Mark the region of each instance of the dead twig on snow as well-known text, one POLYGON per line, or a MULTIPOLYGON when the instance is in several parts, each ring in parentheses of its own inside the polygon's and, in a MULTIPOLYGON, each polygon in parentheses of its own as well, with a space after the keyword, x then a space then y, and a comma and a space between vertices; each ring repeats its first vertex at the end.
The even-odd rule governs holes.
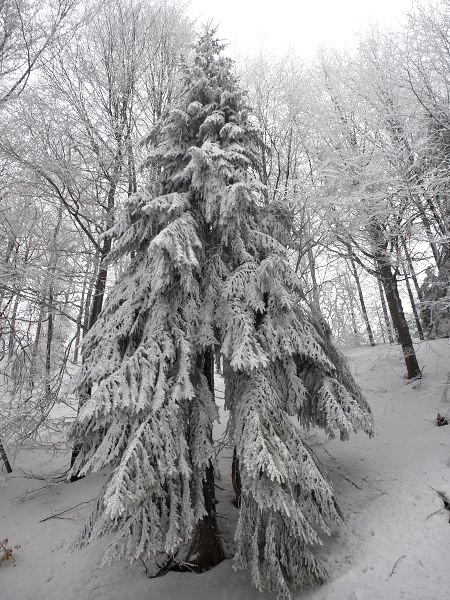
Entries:
POLYGON ((408 555, 402 555, 401 557, 396 560, 390 573, 388 578, 392 577, 396 568, 400 561, 406 557, 408 555))
POLYGON ((82 505, 87 504, 95 500, 97 500, 97 496, 87 501, 84 501, 77 504, 76 505, 62 511, 58 513, 56 513, 45 518, 40 520, 39 523, 44 522, 51 519, 60 517, 60 515, 64 514, 82 505))

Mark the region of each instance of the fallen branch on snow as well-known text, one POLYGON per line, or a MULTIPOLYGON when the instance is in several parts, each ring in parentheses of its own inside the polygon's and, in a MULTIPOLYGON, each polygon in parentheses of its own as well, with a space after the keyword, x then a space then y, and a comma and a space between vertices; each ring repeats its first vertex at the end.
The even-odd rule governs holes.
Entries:
MULTIPOLYGON (((444 509, 450 512, 450 498, 445 494, 447 493, 437 490, 431 486, 429 486, 441 499, 442 500, 444 505, 443 508, 444 509)), ((435 513, 430 513, 432 514, 428 516, 430 516, 443 509, 439 509, 438 511, 435 511, 435 513)), ((450 522, 450 517, 449 519, 449 524, 450 522)))
POLYGON ((97 496, 87 501, 84 501, 79 503, 74 506, 64 510, 58 513, 56 513, 45 518, 40 520, 39 523, 41 523, 51 519, 60 517, 60 515, 62 515, 82 505, 87 504, 95 500, 97 500, 97 496))
POLYGON ((403 555, 397 559, 394 564, 388 578, 392 577, 397 566, 401 560, 407 556, 408 555, 403 555))

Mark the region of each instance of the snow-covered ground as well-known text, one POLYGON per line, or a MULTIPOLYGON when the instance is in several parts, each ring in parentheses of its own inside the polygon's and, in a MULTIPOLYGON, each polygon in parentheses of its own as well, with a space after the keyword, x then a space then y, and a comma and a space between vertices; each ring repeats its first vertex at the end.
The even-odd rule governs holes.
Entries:
MULTIPOLYGON (((436 427, 436 413, 450 414, 450 402, 442 402, 443 387, 450 367, 450 340, 421 343, 418 351, 420 363, 424 368, 424 380, 415 384, 406 384, 403 378, 404 368, 399 348, 385 345, 357 348, 348 353, 353 371, 369 400, 376 418, 376 435, 372 440, 360 433, 347 442, 328 440, 319 432, 309 432, 308 440, 333 482, 347 523, 326 540, 318 552, 329 573, 329 582, 320 588, 300 591, 297 596, 305 600, 450 600, 450 512, 442 509, 442 502, 434 490, 442 490, 450 496, 450 426, 436 427)), ((235 573, 229 560, 203 575, 171 573, 161 578, 148 580, 141 564, 119 563, 100 569, 102 543, 98 542, 86 549, 71 553, 68 547, 83 523, 106 476, 89 477, 73 484, 47 482, 29 478, 26 474, 53 473, 64 468, 68 457, 29 449, 20 453, 14 464, 15 472, 10 475, 0 472, 0 539, 8 538, 10 545, 22 545, 16 553, 16 565, 4 564, 0 567, 0 600, 252 600, 274 598, 252 590, 245 573, 235 573), (80 505, 54 518, 41 520, 76 505, 80 505)), ((218 509, 224 536, 229 535, 235 516, 228 476, 224 476, 218 509)), ((229 471, 232 450, 224 448, 220 466, 229 471)))

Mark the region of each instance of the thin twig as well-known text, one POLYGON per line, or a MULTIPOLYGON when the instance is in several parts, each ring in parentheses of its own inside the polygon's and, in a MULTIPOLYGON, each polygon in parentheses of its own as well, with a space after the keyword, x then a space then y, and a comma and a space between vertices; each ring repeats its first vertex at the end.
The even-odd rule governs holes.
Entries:
POLYGON ((325 446, 326 445, 320 445, 320 446, 328 455, 331 459, 336 461, 337 460, 328 450, 325 446))
POLYGON ((58 513, 56 513, 45 518, 40 520, 39 523, 44 522, 51 519, 56 518, 63 514, 68 512, 82 505, 87 504, 95 500, 97 500, 97 496, 87 501, 84 501, 79 503, 74 506, 62 511, 58 513))
POLYGON ((341 473, 340 472, 340 476, 344 479, 350 483, 358 489, 363 489, 360 486, 350 479, 346 477, 346 476, 341 473))
POLYGON ((400 561, 408 555, 403 555, 399 558, 398 558, 394 564, 390 574, 389 573, 389 578, 392 577, 397 566, 400 561))
POLYGON ((444 511, 444 508, 440 508, 436 510, 429 514, 426 518, 426 520, 427 520, 433 516, 434 515, 442 511, 443 509, 444 511))

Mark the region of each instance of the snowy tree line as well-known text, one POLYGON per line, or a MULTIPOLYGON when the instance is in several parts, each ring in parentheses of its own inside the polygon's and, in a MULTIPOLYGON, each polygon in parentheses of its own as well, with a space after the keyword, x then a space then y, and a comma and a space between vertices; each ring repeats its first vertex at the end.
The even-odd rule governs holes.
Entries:
POLYGON ((2 170, 0 327, 2 391, 0 437, 8 447, 51 441, 66 444, 58 408, 63 402, 80 409, 73 430, 73 477, 108 466, 112 474, 80 539, 81 545, 105 534, 115 534, 106 559, 119 556, 155 560, 165 554, 167 570, 197 560, 210 564, 222 558, 214 515, 214 464, 211 431, 215 415, 213 369, 215 355, 222 357, 236 466, 239 472, 241 509, 236 538, 236 565, 250 570, 255 586, 289 596, 290 586, 323 580, 324 572, 307 547, 340 519, 333 492, 289 419, 295 415, 303 427, 319 426, 344 438, 357 429, 372 433, 371 413, 330 339, 330 328, 342 344, 390 342, 402 345, 408 378, 421 376, 412 340, 449 335, 449 255, 450 199, 447 193, 448 96, 450 4, 415 11, 401 33, 371 31, 351 54, 323 50, 311 65, 295 57, 251 57, 235 65, 220 56, 220 45, 209 29, 192 49, 197 30, 182 5, 155 2, 6 2, 2 4, 0 161, 2 170), (72 377, 79 382, 74 396, 72 377))

